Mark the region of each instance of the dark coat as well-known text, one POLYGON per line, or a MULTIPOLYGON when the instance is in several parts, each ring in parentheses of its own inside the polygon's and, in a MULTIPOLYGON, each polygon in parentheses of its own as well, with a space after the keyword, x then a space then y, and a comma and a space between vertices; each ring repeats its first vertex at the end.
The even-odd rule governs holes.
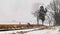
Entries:
POLYGON ((45 16, 47 11, 47 9, 44 10, 43 6, 41 9, 40 7, 39 16, 39 20, 40 18, 43 22, 45 20, 45 16))

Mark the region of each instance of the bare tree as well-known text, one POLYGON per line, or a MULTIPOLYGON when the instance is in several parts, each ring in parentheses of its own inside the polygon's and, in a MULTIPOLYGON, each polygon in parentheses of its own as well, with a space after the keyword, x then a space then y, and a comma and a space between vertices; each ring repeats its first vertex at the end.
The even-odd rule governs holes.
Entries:
POLYGON ((52 0, 52 1, 49 6, 53 9, 52 10, 56 11, 55 12, 55 16, 56 24, 59 24, 60 25, 59 21, 60 23, 60 1, 59 3, 60 0, 52 0))
POLYGON ((39 24, 39 12, 38 14, 39 10, 35 11, 33 14, 37 19, 37 24, 39 24))

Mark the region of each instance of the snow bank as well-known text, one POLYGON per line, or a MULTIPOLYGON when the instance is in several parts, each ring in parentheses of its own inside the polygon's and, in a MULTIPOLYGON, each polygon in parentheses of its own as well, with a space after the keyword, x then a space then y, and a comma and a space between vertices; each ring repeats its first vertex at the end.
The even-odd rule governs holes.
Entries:
MULTIPOLYGON (((29 30, 33 30, 35 29, 30 29, 20 30, 16 30, 8 31, 4 31, 0 32, 0 34, 9 34, 18 32, 23 31, 31 31, 29 32, 23 34, 59 34, 59 27, 54 28, 56 29, 48 29, 42 30, 32 31, 29 30)), ((36 29, 37 29, 37 28, 36 27, 36 29)))

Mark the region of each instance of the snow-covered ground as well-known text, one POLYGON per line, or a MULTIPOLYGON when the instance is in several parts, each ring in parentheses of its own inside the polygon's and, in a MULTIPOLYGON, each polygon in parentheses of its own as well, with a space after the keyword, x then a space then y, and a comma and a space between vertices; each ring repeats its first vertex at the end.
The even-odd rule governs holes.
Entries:
MULTIPOLYGON (((10 34, 22 31, 29 31, 31 32, 23 33, 26 34, 60 34, 59 29, 59 27, 55 27, 55 29, 46 29, 42 30, 32 31, 30 30, 35 30, 33 29, 28 29, 22 30, 18 30, 6 31, 1 31, 0 34, 10 34)), ((37 29, 37 28, 36 27, 36 29, 37 29)))
POLYGON ((57 27, 56 29, 52 29, 48 30, 50 29, 43 30, 35 31, 27 33, 28 34, 60 34, 59 31, 59 29, 57 27))

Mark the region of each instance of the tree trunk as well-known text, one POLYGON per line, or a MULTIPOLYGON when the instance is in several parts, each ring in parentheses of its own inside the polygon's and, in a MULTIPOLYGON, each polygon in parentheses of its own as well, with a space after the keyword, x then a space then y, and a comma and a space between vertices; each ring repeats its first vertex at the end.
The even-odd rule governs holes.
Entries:
POLYGON ((37 24, 39 24, 39 18, 37 16, 37 24))

